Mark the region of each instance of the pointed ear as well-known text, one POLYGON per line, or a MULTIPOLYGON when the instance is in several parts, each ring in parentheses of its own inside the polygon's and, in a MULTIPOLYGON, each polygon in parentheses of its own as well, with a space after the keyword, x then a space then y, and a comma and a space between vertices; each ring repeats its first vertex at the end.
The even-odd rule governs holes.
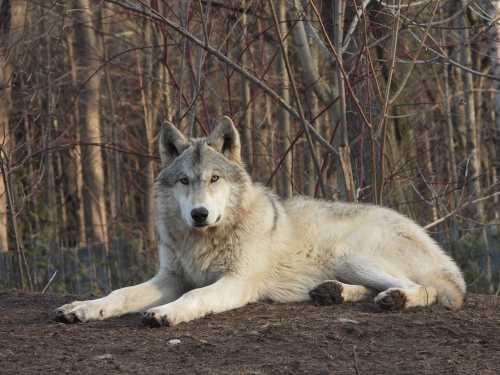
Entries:
POLYGON ((208 144, 234 162, 241 163, 241 150, 239 134, 230 117, 224 116, 217 127, 211 133, 208 138, 208 144))
POLYGON ((162 165, 164 167, 171 163, 174 159, 182 153, 189 145, 187 140, 171 122, 166 122, 162 125, 160 134, 159 145, 159 151, 161 159, 162 165))

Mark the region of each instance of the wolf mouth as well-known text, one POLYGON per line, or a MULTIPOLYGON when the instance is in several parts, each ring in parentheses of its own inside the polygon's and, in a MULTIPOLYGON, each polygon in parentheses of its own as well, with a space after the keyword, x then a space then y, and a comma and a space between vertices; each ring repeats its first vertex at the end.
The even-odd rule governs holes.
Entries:
POLYGON ((207 223, 197 224, 193 224, 193 227, 198 228, 203 228, 213 226, 219 223, 221 219, 221 215, 219 215, 215 221, 215 222, 211 224, 207 223))

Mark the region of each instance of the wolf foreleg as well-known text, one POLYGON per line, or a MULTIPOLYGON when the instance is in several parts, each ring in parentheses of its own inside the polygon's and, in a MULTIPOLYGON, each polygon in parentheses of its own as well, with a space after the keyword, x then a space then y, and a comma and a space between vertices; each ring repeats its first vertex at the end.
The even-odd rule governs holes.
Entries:
POLYGON ((144 324, 154 327, 164 325, 174 325, 183 322, 187 322, 204 316, 211 313, 218 313, 241 307, 257 299, 257 294, 255 288, 251 286, 251 283, 234 277, 224 277, 213 284, 202 288, 191 290, 175 301, 168 304, 150 309, 143 316, 143 320, 144 324))
POLYGON ((93 300, 81 301, 76 301, 59 307, 55 312, 55 320, 66 323, 86 322, 96 320, 101 320, 130 313, 144 311, 153 306, 157 306, 174 300, 182 294, 181 286, 178 279, 168 274, 159 274, 147 282, 145 282, 134 286, 122 288, 114 291, 105 297, 93 300))

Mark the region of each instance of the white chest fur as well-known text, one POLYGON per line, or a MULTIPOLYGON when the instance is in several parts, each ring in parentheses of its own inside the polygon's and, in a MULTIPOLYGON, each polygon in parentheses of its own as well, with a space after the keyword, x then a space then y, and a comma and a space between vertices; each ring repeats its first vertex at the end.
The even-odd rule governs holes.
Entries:
POLYGON ((194 287, 202 287, 211 284, 225 274, 235 270, 235 253, 237 248, 236 243, 233 239, 229 238, 222 241, 213 236, 208 235, 200 236, 194 236, 190 235, 180 241, 176 241, 173 249, 179 265, 182 269, 186 281, 194 287))

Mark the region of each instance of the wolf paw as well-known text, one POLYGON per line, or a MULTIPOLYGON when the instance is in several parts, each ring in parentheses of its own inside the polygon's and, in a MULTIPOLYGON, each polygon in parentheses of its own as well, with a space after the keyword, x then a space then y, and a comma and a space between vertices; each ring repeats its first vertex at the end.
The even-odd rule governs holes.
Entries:
POLYGON ((407 298, 404 292, 398 289, 389 289, 385 291, 378 294, 375 299, 375 303, 384 310, 400 310, 404 309, 407 303, 407 298))
POLYGON ((76 301, 69 304, 64 305, 58 308, 54 312, 53 319, 57 322, 65 323, 70 324, 90 321, 91 320, 98 320, 103 318, 103 310, 98 308, 96 304, 91 301, 76 301))
POLYGON ((142 318, 142 323, 146 326, 153 328, 165 326, 170 326, 170 324, 166 316, 162 316, 157 312, 152 311, 148 311, 143 313, 142 318))
POLYGON ((340 304, 344 302, 344 299, 342 295, 343 290, 343 286, 340 282, 333 280, 329 280, 331 281, 326 281, 320 284, 310 291, 309 294, 313 302, 320 305, 325 305, 340 304))
POLYGON ((77 323, 81 322, 77 315, 75 313, 71 312, 67 312, 60 309, 56 309, 58 310, 55 310, 53 319, 57 322, 70 324, 77 323))

